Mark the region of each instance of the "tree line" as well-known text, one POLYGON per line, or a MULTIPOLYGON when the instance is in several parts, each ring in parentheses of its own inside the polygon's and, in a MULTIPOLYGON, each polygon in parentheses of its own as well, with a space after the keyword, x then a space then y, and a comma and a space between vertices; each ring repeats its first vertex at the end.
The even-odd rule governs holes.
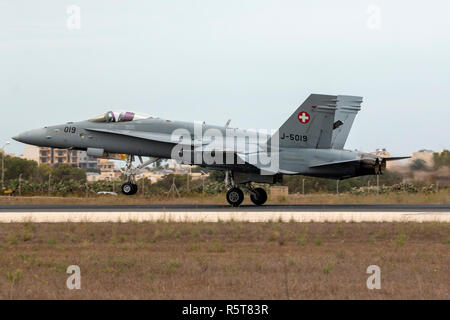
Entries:
MULTIPOLYGON (((81 195, 92 194, 102 191, 120 192, 121 181, 107 181, 87 182, 86 170, 63 164, 54 167, 44 164, 39 165, 34 161, 15 157, 5 156, 5 187, 22 195, 81 195)), ((166 175, 160 180, 153 183, 147 179, 137 181, 141 193, 148 195, 155 194, 163 194, 169 191, 173 183, 181 194, 197 193, 216 194, 225 192, 224 179, 225 175, 223 171, 210 170, 201 168, 201 170, 210 174, 194 181, 191 176, 175 174, 166 175)), ((339 192, 354 192, 359 188, 376 186, 377 181, 376 176, 364 176, 339 181, 337 186, 336 180, 301 176, 293 176, 285 175, 280 185, 289 186, 289 193, 335 193, 339 187, 339 192)), ((387 170, 379 179, 379 186, 399 186, 404 180, 405 176, 399 173, 387 170)), ((448 166, 450 162, 449 151, 436 155, 438 167, 448 166)), ((416 187, 400 187, 406 190, 420 190, 427 186, 420 185, 416 187)), ((193 168, 193 172, 200 171, 200 168, 193 168)))

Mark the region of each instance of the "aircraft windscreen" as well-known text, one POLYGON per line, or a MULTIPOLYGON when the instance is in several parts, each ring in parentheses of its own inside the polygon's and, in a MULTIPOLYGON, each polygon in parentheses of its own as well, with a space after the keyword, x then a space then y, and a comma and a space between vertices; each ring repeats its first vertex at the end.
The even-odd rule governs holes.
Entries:
POLYGON ((138 114, 133 112, 123 111, 109 111, 107 112, 92 118, 88 121, 95 122, 125 122, 137 120, 148 119, 154 118, 153 117, 146 115, 138 114))

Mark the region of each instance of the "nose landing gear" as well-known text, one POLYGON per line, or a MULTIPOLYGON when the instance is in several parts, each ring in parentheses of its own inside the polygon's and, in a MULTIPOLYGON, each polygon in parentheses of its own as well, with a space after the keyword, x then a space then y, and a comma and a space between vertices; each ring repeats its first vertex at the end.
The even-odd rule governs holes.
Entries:
POLYGON ((138 189, 138 188, 137 184, 129 182, 125 182, 121 187, 122 193, 126 195, 133 195, 137 193, 138 189))
POLYGON ((133 167, 134 155, 127 155, 126 160, 126 165, 124 169, 121 169, 126 177, 126 182, 121 186, 121 190, 123 194, 128 195, 133 195, 137 193, 138 187, 135 181, 135 175, 137 174, 138 170, 143 168, 160 159, 151 157, 147 162, 143 162, 141 157, 139 155, 139 159, 142 164, 137 167, 133 167))

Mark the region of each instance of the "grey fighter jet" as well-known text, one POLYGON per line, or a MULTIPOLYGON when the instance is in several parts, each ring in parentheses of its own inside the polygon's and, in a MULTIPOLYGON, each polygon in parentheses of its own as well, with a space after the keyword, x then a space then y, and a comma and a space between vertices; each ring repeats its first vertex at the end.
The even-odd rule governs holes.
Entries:
POLYGON ((128 196, 137 193, 135 178, 136 171, 160 159, 175 159, 179 162, 219 170, 225 171, 226 198, 230 205, 239 206, 244 199, 243 189, 249 193, 252 202, 257 205, 263 205, 267 199, 266 191, 262 188, 253 188, 252 182, 272 184, 282 181, 283 175, 303 175, 336 179, 344 179, 357 176, 383 174, 387 161, 405 159, 410 157, 388 157, 378 154, 347 150, 343 149, 355 117, 361 108, 362 98, 357 96, 327 95, 311 94, 286 121, 278 130, 271 132, 238 129, 229 127, 229 120, 225 126, 210 125, 199 122, 174 121, 125 111, 110 111, 85 121, 74 122, 28 131, 15 137, 15 140, 31 145, 78 150, 86 150, 88 155, 102 158, 115 158, 119 155, 126 155, 126 166, 124 172, 127 180, 122 186, 122 192, 128 196), (134 157, 138 157, 141 165, 134 167, 134 157), (147 161, 143 162, 142 157, 150 157, 147 161))

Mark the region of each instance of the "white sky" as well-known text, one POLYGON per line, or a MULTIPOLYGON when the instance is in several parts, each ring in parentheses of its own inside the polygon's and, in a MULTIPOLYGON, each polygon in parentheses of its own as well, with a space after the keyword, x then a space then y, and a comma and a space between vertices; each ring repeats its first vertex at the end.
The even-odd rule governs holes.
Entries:
MULTIPOLYGON (((450 1, 370 1, 358 0, 330 1, 321 0, 295 1, 112 1, 66 1, 62 0, 20 1, 0 0, 0 103, 2 114, 0 125, 0 146, 14 135, 26 130, 71 121, 83 120, 110 109, 126 109, 178 120, 203 120, 213 124, 224 124, 230 117, 235 127, 277 129, 310 93, 362 95, 364 99, 363 108, 357 117, 345 148, 369 151, 385 146, 392 155, 408 154, 423 148, 438 150, 450 147, 450 102, 449 98, 450 70, 450 1), (80 7, 81 29, 69 30, 67 9, 71 4, 80 7)), ((23 144, 13 141, 6 151, 22 154, 23 144)))

